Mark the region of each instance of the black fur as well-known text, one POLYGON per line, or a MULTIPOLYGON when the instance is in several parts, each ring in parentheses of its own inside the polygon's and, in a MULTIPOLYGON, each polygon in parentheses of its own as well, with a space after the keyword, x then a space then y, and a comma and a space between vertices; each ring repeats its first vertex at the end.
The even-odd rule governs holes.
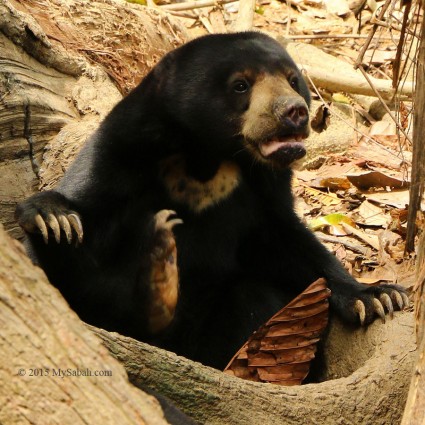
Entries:
MULTIPOLYGON (((17 217, 21 224, 38 212, 60 210, 77 211, 81 216, 84 229, 83 244, 45 244, 39 234, 28 234, 29 253, 45 270, 50 280, 56 285, 83 320, 98 326, 153 343, 213 367, 223 368, 252 333, 286 303, 319 277, 325 277, 332 292, 331 308, 348 322, 359 323, 353 307, 357 298, 366 305, 366 324, 374 319, 373 298, 396 287, 367 287, 355 281, 295 215, 290 185, 291 173, 287 163, 303 154, 300 144, 288 149, 289 161, 284 149, 263 160, 253 154, 253 148, 266 141, 258 138, 247 143, 248 135, 242 135, 243 117, 253 103, 251 94, 260 75, 287 75, 302 117, 310 99, 305 82, 292 60, 280 45, 265 35, 250 33, 217 35, 200 38, 166 55, 138 87, 114 108, 71 166, 56 190, 36 195, 18 206, 17 217), (162 335, 150 335, 146 328, 147 278, 154 233, 152 222, 154 214, 163 209, 173 209, 184 223, 175 228, 180 276, 180 293, 175 320, 162 335), (236 165, 240 170, 240 180, 235 190, 226 198, 198 212, 172 199, 161 178, 161 160, 177 154, 185 158, 187 176, 201 183, 212 179, 224 160, 236 165), (246 79, 249 87, 236 86, 238 78, 246 79)), ((309 132, 304 118, 288 119, 288 111, 283 111, 285 96, 281 96, 275 108, 282 117, 273 131, 278 137, 309 132)))

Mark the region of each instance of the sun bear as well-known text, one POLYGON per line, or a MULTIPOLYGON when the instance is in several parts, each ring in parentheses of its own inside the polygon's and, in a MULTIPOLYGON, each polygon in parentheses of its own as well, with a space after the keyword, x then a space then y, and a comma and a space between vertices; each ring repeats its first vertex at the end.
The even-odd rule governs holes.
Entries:
POLYGON ((17 220, 26 232, 29 256, 39 264, 82 319, 93 325, 149 342, 210 366, 222 369, 253 332, 316 279, 323 276, 332 292, 330 303, 332 310, 348 323, 365 324, 407 305, 407 296, 400 287, 391 285, 367 286, 357 282, 302 223, 294 211, 291 189, 291 165, 305 155, 304 139, 309 135, 309 90, 299 70, 284 48, 272 38, 257 32, 209 35, 194 40, 167 54, 131 93, 116 105, 84 147, 55 190, 39 193, 19 204, 16 211, 17 220))

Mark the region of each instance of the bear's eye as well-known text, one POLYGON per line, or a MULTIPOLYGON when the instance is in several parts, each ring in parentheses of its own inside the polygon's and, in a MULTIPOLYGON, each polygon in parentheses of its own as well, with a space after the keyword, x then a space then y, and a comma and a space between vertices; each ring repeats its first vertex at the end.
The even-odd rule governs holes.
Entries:
POLYGON ((291 86, 294 90, 298 90, 298 83, 299 81, 297 76, 292 76, 291 78, 290 76, 289 82, 291 86))
POLYGON ((239 93, 244 93, 248 91, 250 86, 248 82, 244 80, 238 80, 234 82, 232 87, 233 87, 234 92, 239 93))

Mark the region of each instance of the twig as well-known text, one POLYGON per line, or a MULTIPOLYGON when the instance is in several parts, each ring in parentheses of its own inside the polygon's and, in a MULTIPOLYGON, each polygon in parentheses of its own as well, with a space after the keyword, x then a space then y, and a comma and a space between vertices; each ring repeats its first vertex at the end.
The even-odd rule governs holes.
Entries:
POLYGON ((354 252, 356 252, 364 256, 368 256, 368 249, 361 246, 355 245, 339 238, 326 235, 318 233, 315 233, 316 237, 320 240, 324 242, 327 242, 337 244, 341 244, 348 248, 349 249, 354 252))
MULTIPOLYGON (((286 33, 284 37, 292 40, 315 39, 365 39, 369 37, 367 35, 357 34, 322 34, 300 35, 286 35, 286 33)), ((392 41, 395 40, 391 37, 379 37, 379 40, 388 41, 392 41)), ((272 22, 277 22, 273 20, 269 20, 272 22)))
POLYGON ((378 238, 361 231, 346 223, 342 222, 341 224, 344 230, 353 234, 369 245, 376 250, 379 251, 380 247, 379 241, 378 238))
MULTIPOLYGON (((411 139, 405 131, 399 124, 396 118, 378 91, 374 86, 372 82, 363 67, 364 66, 360 66, 359 69, 360 70, 372 89, 382 104, 384 108, 396 125, 397 127, 403 134, 410 143, 412 143, 411 139)), ((402 150, 400 145, 400 152, 403 158, 403 161, 405 161, 402 150)))
POLYGON ((286 31, 285 35, 288 36, 290 32, 291 20, 291 12, 292 12, 291 8, 291 4, 290 0, 286 0, 287 6, 287 16, 286 27, 286 31))
POLYGON ((171 14, 174 16, 181 17, 181 18, 197 20, 198 18, 198 16, 194 16, 188 13, 177 11, 170 10, 167 12, 171 14))
MULTIPOLYGON (((366 41, 363 46, 356 61, 354 65, 354 69, 357 69, 363 61, 363 58, 367 49, 368 49, 378 27, 378 25, 374 24, 368 36, 366 41)), ((392 0, 386 0, 385 4, 383 5, 378 18, 380 20, 382 19, 386 11, 390 5, 392 0)))
POLYGON ((406 35, 406 29, 409 15, 411 7, 411 2, 407 2, 404 13, 399 43, 398 42, 396 56, 393 65, 393 87, 396 88, 399 79, 401 62, 404 43, 406 35))
MULTIPOLYGON (((402 25, 398 25, 384 21, 380 20, 377 18, 372 17, 370 23, 374 24, 374 25, 383 27, 391 30, 392 29, 396 31, 401 32, 402 30, 402 25)), ((415 35, 414 32, 406 28, 405 30, 408 34, 413 36, 415 35)))
POLYGON ((213 6, 218 4, 222 4, 233 3, 239 0, 200 0, 198 1, 191 1, 168 5, 160 6, 161 9, 172 11, 181 11, 213 6))

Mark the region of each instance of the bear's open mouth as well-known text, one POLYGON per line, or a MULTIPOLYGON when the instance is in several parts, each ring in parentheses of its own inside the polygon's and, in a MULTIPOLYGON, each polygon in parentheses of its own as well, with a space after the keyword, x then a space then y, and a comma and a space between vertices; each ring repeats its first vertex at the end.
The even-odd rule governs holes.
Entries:
POLYGON ((259 147, 260 152, 264 158, 269 157, 276 152, 282 150, 291 151, 293 155, 297 151, 299 151, 300 158, 305 155, 305 148, 303 140, 306 136, 302 135, 292 135, 288 136, 275 136, 260 144, 259 147))

